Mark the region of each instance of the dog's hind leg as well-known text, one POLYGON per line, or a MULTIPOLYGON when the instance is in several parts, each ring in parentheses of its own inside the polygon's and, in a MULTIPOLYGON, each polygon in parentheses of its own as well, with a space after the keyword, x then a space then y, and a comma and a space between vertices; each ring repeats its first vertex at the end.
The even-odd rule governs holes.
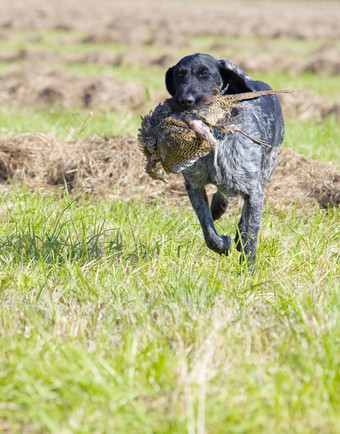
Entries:
POLYGON ((227 254, 231 246, 231 240, 229 236, 222 236, 218 234, 214 226, 213 219, 205 189, 203 187, 199 189, 194 189, 187 180, 185 182, 185 187, 190 200, 194 210, 200 222, 206 243, 209 248, 217 253, 222 254, 227 254))
POLYGON ((217 190, 213 196, 212 198, 210 207, 213 220, 217 220, 224 214, 226 210, 228 205, 228 201, 226 197, 219 191, 217 190))

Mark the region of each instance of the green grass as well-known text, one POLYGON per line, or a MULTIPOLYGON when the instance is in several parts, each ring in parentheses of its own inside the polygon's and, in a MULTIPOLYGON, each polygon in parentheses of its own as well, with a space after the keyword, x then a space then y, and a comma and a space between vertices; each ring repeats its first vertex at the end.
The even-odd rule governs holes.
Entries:
POLYGON ((50 29, 52 30, 40 29, 16 29, 11 31, 11 39, 0 39, 0 48, 5 51, 19 51, 25 49, 53 51, 59 53, 65 53, 84 54, 95 49, 104 49, 110 51, 114 51, 118 53, 122 52, 124 48, 123 44, 107 43, 102 43, 82 42, 88 35, 87 33, 73 30, 71 31, 50 29))
POLYGON ((113 136, 135 136, 140 125, 140 115, 127 112, 96 110, 91 111, 87 109, 78 109, 66 111, 34 109, 20 110, 14 108, 10 109, 4 106, 0 106, 0 121, 2 134, 36 133, 37 131, 52 135, 60 139, 70 139, 74 140, 89 137, 102 135, 113 136))
POLYGON ((319 123, 311 122, 302 122, 296 119, 286 122, 286 131, 285 135, 284 146, 292 149, 311 158, 318 160, 322 160, 331 162, 340 167, 339 145, 340 129, 340 124, 336 121, 334 117, 330 117, 319 123))
MULTIPOLYGON (((317 211, 302 219, 293 212, 288 216, 275 215, 266 209, 260 243, 258 268, 253 276, 241 269, 234 248, 229 257, 220 258, 206 249, 198 223, 189 207, 184 206, 181 212, 161 202, 147 205, 142 199, 133 202, 63 198, 18 190, 1 196, 1 265, 0 362, 2 366, 0 380, 0 418, 3 426, 19 432, 24 428, 34 431, 67 432, 194 432, 194 427, 209 432, 335 432, 340 421, 339 412, 340 361, 337 350, 340 338, 339 255, 339 211, 317 211)), ((235 231, 236 216, 222 219, 219 231, 235 231)))
POLYGON ((277 89, 288 89, 297 90, 301 89, 310 90, 316 93, 323 98, 333 102, 338 102, 340 97, 340 77, 337 75, 327 77, 323 77, 318 74, 307 72, 300 74, 295 74, 283 71, 274 73, 272 72, 265 72, 261 71, 257 73, 253 71, 251 74, 252 78, 269 83, 272 88, 277 89))
MULTIPOLYGON (((201 48, 201 52, 213 52, 225 57, 228 50, 228 59, 231 53, 240 55, 253 56, 256 49, 256 55, 276 56, 279 50, 285 49, 288 52, 290 57, 297 58, 301 58, 302 56, 310 53, 310 51, 315 50, 320 47, 320 40, 306 40, 283 37, 270 39, 265 37, 247 37, 231 36, 227 37, 223 35, 216 36, 212 35, 197 35, 193 36, 184 36, 183 40, 191 45, 194 45, 201 48)), ((333 44, 339 44, 335 40, 333 44)))
POLYGON ((79 74, 91 75, 112 74, 120 80, 124 80, 137 82, 143 85, 150 90, 166 91, 165 87, 164 68, 144 66, 110 65, 89 64, 77 63, 70 63, 65 67, 74 73, 79 74))
MULTIPOLYGON (((96 42, 86 41, 89 34, 85 32, 72 30, 44 29, 12 29, 10 38, 6 38, 0 39, 0 49, 7 52, 12 51, 17 52, 24 49, 39 50, 47 50, 62 54, 64 53, 83 54, 97 50, 102 50, 119 54, 126 50, 126 45, 116 42, 96 42)), ((164 50, 160 47, 149 45, 140 49, 147 52, 163 54, 164 50)))

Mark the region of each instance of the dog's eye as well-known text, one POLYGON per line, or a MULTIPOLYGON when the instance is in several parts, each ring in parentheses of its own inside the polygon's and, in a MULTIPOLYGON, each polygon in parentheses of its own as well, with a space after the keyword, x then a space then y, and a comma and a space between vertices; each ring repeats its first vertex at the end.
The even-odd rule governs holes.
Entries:
POLYGON ((176 75, 178 77, 176 78, 181 78, 185 77, 185 73, 186 75, 185 71, 178 71, 176 75))
POLYGON ((198 72, 198 76, 201 78, 207 77, 209 74, 210 73, 206 70, 201 70, 198 72))

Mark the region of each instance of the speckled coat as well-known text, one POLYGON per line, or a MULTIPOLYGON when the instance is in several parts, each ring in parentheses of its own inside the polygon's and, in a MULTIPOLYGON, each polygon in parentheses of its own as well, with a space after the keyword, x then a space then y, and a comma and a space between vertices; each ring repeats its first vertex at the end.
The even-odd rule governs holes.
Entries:
MULTIPOLYGON (((225 135, 215 133, 219 142, 217 160, 219 171, 218 178, 214 169, 212 153, 199 159, 196 163, 182 172, 185 180, 185 185, 189 198, 201 224, 207 246, 216 252, 222 254, 226 254, 231 246, 231 240, 229 236, 219 235, 216 230, 213 221, 219 218, 225 211, 228 203, 227 196, 240 195, 244 198, 244 204, 235 239, 237 249, 242 253, 242 259, 246 257, 249 261, 254 261, 257 247, 258 234, 261 224, 264 193, 264 185, 270 178, 274 170, 277 154, 284 137, 284 123, 280 103, 277 96, 264 96, 257 99, 243 102, 238 104, 247 107, 234 109, 235 122, 243 132, 268 144, 271 148, 260 146, 252 140, 237 132, 225 135), (216 186, 217 190, 212 199, 210 208, 205 189, 206 184, 212 184, 216 186)), ((252 80, 248 75, 237 66, 226 59, 218 60, 214 59, 222 70, 227 72, 226 76, 233 77, 237 76, 238 84, 243 82, 246 90, 265 90, 271 88, 266 83, 252 80)), ((181 63, 194 71, 198 64, 206 64, 210 67, 212 60, 211 56, 197 54, 183 59, 172 69, 172 75, 181 63)), ((167 75, 167 85, 170 79, 167 75)), ((182 99, 184 86, 182 86, 182 99)), ((174 90, 172 95, 176 97, 174 90)))

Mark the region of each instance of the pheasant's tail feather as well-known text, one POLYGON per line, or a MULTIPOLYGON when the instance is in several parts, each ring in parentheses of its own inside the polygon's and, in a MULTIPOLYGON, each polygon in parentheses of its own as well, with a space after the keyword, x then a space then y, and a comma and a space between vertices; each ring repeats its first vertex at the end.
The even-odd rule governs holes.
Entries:
POLYGON ((266 148, 271 149, 272 149, 272 146, 268 144, 260 139, 254 137, 247 134, 237 127, 235 126, 233 130, 233 132, 238 132, 245 136, 246 137, 250 139, 255 143, 266 148))
POLYGON ((269 95, 277 95, 283 93, 292 93, 292 91, 290 90, 280 89, 282 90, 266 90, 249 92, 219 96, 217 98, 224 102, 228 105, 228 103, 232 103, 235 101, 241 101, 259 98, 259 97, 269 95))

